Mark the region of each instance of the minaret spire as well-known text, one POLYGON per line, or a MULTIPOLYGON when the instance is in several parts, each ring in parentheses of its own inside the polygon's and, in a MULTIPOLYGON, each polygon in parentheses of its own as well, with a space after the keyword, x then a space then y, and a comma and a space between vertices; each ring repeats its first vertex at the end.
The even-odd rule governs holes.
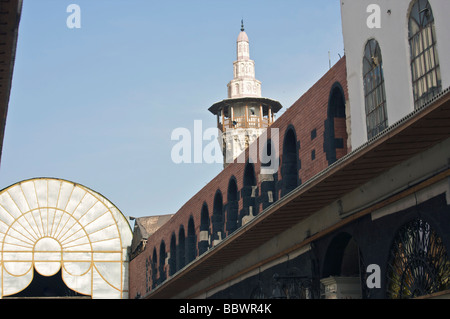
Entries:
POLYGON ((233 64, 233 78, 228 85, 228 98, 257 97, 261 97, 261 82, 255 78, 255 62, 250 59, 250 53, 249 40, 244 28, 244 23, 242 18, 241 20, 241 31, 238 36, 237 41, 237 60, 233 64))
POLYGON ((224 167, 231 163, 251 145, 274 121, 274 114, 278 112, 282 107, 279 102, 267 98, 263 98, 261 94, 261 82, 256 79, 255 74, 255 62, 250 59, 250 52, 249 39, 244 29, 244 22, 241 18, 241 30, 237 38, 237 58, 233 63, 233 79, 227 84, 228 92, 228 99, 222 101, 215 104, 209 108, 210 112, 217 116, 217 125, 220 132, 219 141, 222 146, 222 150, 224 158, 224 167))

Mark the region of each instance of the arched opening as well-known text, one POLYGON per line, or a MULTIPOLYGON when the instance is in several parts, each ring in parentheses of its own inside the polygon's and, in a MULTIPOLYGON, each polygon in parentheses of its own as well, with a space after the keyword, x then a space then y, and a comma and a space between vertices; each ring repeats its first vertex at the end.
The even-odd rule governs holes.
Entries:
POLYGON ((227 193, 227 221, 226 226, 228 234, 233 233, 238 227, 238 211, 239 207, 238 196, 238 189, 236 180, 233 175, 229 182, 227 193))
POLYGON ((409 19, 409 38, 411 58, 410 60, 415 108, 419 108, 442 91, 442 85, 439 60, 437 49, 437 40, 436 36, 434 15, 430 4, 428 0, 415 0, 411 8, 409 19))
POLYGON ((177 272, 177 251, 176 238, 175 233, 172 233, 170 244, 170 249, 169 268, 169 275, 171 276, 177 272))
POLYGON ((335 83, 330 92, 327 114, 327 118, 324 125, 325 129, 324 134, 324 151, 329 165, 333 164, 338 159, 344 156, 347 152, 347 138, 348 140, 346 124, 345 101, 345 96, 342 87, 339 83, 335 83))
POLYGON ((222 194, 219 189, 215 195, 214 199, 213 210, 212 222, 213 230, 213 246, 225 238, 223 230, 223 201, 222 194))
POLYGON ((14 298, 25 298, 56 297, 87 298, 91 297, 79 293, 69 288, 62 279, 61 269, 55 275, 51 276, 44 276, 40 274, 35 270, 33 274, 33 279, 27 288, 16 294, 7 297, 14 298))
POLYGON ((250 219, 257 215, 256 199, 257 195, 256 177, 255 174, 254 164, 248 161, 244 170, 244 180, 243 187, 241 191, 242 198, 243 202, 243 208, 240 215, 240 221, 241 225, 245 224, 250 219))
POLYGON ((165 281, 166 279, 166 270, 165 266, 167 254, 166 256, 166 246, 164 240, 163 240, 160 245, 159 264, 159 275, 160 273, 159 280, 159 284, 165 281))
POLYGON ((149 257, 145 259, 145 292, 147 293, 151 290, 152 284, 152 265, 151 256, 147 256, 149 257))
POLYGON ((326 299, 361 299, 363 296, 363 289, 361 272, 362 264, 359 248, 355 241, 349 233, 341 233, 335 236, 328 247, 323 264, 322 277, 321 282, 324 286, 325 296, 326 299))
POLYGON ((201 211, 201 217, 200 232, 199 237, 200 235, 198 247, 200 255, 206 252, 208 249, 210 245, 210 220, 208 207, 206 203, 203 203, 201 211))
POLYGON ((179 270, 183 268, 186 264, 186 249, 185 232, 184 227, 185 226, 181 225, 179 230, 178 237, 178 250, 177 248, 178 258, 177 257, 178 262, 177 269, 179 270))
POLYGON ((154 288, 158 285, 157 278, 158 271, 157 267, 158 263, 157 262, 157 253, 156 246, 153 251, 151 264, 152 274, 152 288, 154 288))
POLYGON ((380 47, 378 43, 375 39, 371 39, 366 43, 365 52, 363 60, 363 74, 364 86, 365 106, 366 118, 367 136, 369 140, 388 127, 388 116, 387 111, 383 67, 383 61, 380 47))
POLYGON ((450 260, 441 236, 431 227, 429 223, 422 219, 418 218, 411 221, 402 226, 398 231, 391 247, 388 264, 387 285, 387 296, 394 299, 411 298, 427 295, 450 289, 450 260))
POLYGON ((261 194, 260 201, 262 204, 262 208, 263 210, 270 206, 271 204, 275 202, 277 197, 275 185, 275 177, 278 172, 269 174, 263 174, 263 168, 272 168, 272 153, 274 153, 273 146, 271 140, 268 140, 263 151, 264 157, 267 157, 268 161, 261 163, 261 173, 260 177, 261 183, 261 194))
POLYGON ((295 131, 293 127, 287 129, 284 139, 283 146, 282 162, 281 169, 282 186, 281 193, 281 197, 287 194, 297 187, 299 183, 298 172, 298 158, 297 141, 295 131))
POLYGON ((339 233, 332 241, 328 247, 323 268, 323 277, 334 276, 357 277, 359 278, 360 274, 360 269, 359 248, 355 241, 349 233, 339 233))
POLYGON ((192 216, 191 216, 188 223, 187 241, 186 244, 186 263, 189 263, 195 259, 196 255, 196 238, 194 221, 192 216))
POLYGON ((262 157, 266 160, 262 161, 261 162, 261 167, 271 167, 271 162, 272 148, 272 144, 271 140, 268 140, 263 151, 263 155, 260 157, 262 157))

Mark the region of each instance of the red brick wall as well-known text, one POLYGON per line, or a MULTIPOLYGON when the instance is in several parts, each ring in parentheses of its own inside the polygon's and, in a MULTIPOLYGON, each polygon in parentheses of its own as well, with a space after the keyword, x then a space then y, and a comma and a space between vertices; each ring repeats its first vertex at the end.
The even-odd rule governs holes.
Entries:
MULTIPOLYGON (((324 149, 324 140, 325 122, 327 115, 330 92, 333 86, 337 82, 343 87, 346 102, 348 100, 345 57, 339 61, 317 82, 274 122, 273 127, 279 128, 279 143, 281 162, 283 158, 283 142, 286 129, 291 125, 295 128, 297 139, 301 143, 298 153, 301 164, 299 172, 299 178, 303 183, 327 167, 328 163, 324 149), (315 129, 317 136, 311 141, 311 132, 315 129), (314 149, 315 159, 311 159, 311 153, 314 149)), ((172 233, 176 235, 178 242, 178 233, 180 225, 184 226, 186 237, 189 219, 192 215, 194 221, 198 244, 200 224, 200 216, 203 203, 207 203, 211 221, 212 220, 214 196, 218 188, 222 193, 224 207, 227 201, 227 190, 230 179, 233 175, 237 181, 238 190, 242 190, 245 164, 235 163, 229 165, 194 196, 162 227, 149 238, 145 250, 131 261, 129 274, 130 280, 130 298, 134 298, 138 293, 143 297, 146 293, 146 278, 151 275, 147 272, 146 264, 149 260, 155 247, 158 255, 157 268, 159 268, 159 251, 160 244, 164 240, 167 254, 169 253, 172 233)), ((347 154, 347 136, 344 118, 335 118, 335 138, 344 138, 344 149, 337 149, 337 159, 347 154)), ((259 172, 261 165, 258 161, 255 165, 255 173, 259 190, 260 188, 259 172)), ((279 168, 278 173, 278 180, 283 179, 279 168)), ((239 211, 243 208, 241 197, 239 203, 239 211)), ((258 210, 262 211, 261 203, 258 210)), ((167 277, 168 277, 168 267, 166 267, 167 277)), ((226 217, 224 212, 224 222, 226 217)))

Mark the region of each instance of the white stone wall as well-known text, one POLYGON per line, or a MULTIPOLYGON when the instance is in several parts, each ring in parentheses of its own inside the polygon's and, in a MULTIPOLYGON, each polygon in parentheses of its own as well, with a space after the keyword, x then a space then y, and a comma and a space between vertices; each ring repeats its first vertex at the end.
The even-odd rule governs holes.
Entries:
MULTIPOLYGON (((354 149, 363 144, 367 141, 366 119, 364 99, 364 91, 362 69, 362 63, 365 45, 369 39, 373 38, 377 40, 380 46, 383 60, 383 65, 386 93, 388 120, 390 126, 414 110, 414 106, 410 62, 410 49, 408 37, 408 22, 410 8, 413 2, 408 0, 341 0, 341 12, 344 43, 347 67, 348 87, 351 115, 352 148, 354 149), (375 4, 380 8, 380 27, 369 28, 367 22, 373 13, 369 6, 375 4)), ((450 12, 450 0, 429 0, 434 14, 437 40, 437 45, 443 89, 450 87, 450 43, 448 36, 450 29, 450 20, 448 16, 450 12)))
POLYGON ((243 78, 238 79, 231 80, 228 86, 228 90, 229 94, 228 98, 254 97, 261 97, 261 82, 257 80, 253 79, 243 78))
POLYGON ((237 44, 237 56, 238 60, 249 59, 250 55, 250 51, 249 42, 247 41, 238 41, 237 44))
POLYGON ((233 79, 228 84, 228 98, 255 97, 261 97, 261 82, 255 78, 255 62, 250 59, 249 46, 248 38, 245 32, 242 31, 238 36, 237 45, 237 60, 233 64, 233 79))
MULTIPOLYGON (((258 129, 248 128, 246 129, 235 129, 224 131, 222 137, 226 146, 224 160, 225 167, 229 163, 234 161, 239 155, 243 154, 242 158, 238 159, 238 162, 245 162, 245 156, 244 150, 254 142, 256 141, 259 136, 263 133, 265 129, 258 129)), ((253 160, 257 160, 256 158, 253 160)))

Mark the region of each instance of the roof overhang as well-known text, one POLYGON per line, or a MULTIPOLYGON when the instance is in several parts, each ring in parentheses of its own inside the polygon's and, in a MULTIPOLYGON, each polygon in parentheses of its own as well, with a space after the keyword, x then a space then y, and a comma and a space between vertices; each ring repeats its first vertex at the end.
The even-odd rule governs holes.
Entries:
POLYGON ((448 88, 432 101, 420 109, 415 111, 344 157, 291 192, 258 215, 250 222, 239 229, 219 244, 198 258, 145 296, 147 298, 171 298, 202 280, 212 275, 220 269, 252 251, 272 238, 276 236, 369 181, 397 165, 450 137, 450 92, 448 88))
POLYGON ((228 107, 234 105, 241 103, 255 103, 261 105, 265 111, 270 108, 273 113, 277 113, 282 107, 281 103, 277 101, 268 98, 250 97, 243 97, 245 98, 240 98, 226 99, 216 103, 212 105, 208 110, 215 115, 216 115, 223 109, 228 107))
POLYGON ((22 7, 22 0, 2 0, 0 3, 0 159, 2 150, 9 100, 15 59, 19 24, 22 7))

